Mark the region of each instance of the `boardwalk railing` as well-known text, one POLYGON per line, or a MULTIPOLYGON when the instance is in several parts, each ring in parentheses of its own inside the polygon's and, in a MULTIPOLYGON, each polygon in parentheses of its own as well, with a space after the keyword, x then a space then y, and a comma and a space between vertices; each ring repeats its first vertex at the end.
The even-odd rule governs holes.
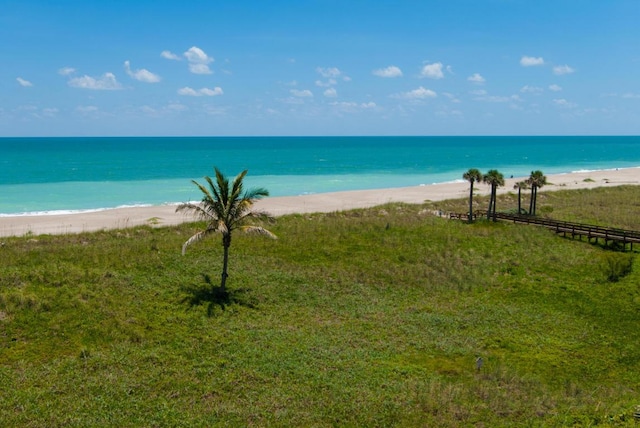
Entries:
MULTIPOLYGON (((496 213, 494 219, 499 220, 512 221, 517 224, 527 224, 538 225, 554 231, 559 234, 561 233, 566 237, 570 235, 572 238, 579 237, 587 237, 590 243, 593 239, 597 243, 599 239, 604 240, 605 245, 614 242, 622 244, 625 249, 628 243, 632 252, 633 250, 633 243, 640 243, 640 232, 615 228, 610 228, 586 224, 569 222, 516 214, 496 213)), ((460 214, 450 214, 450 218, 456 218, 462 220, 468 220, 468 213, 460 214)), ((485 213, 479 212, 475 212, 472 217, 476 218, 485 215, 485 213)))

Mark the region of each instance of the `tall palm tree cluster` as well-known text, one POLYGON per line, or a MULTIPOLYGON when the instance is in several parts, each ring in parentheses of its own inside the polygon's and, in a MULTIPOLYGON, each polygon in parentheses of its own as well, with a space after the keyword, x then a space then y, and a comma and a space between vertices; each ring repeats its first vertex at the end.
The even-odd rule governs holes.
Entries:
MULTIPOLYGON (((505 185, 504 175, 495 169, 489 170, 484 176, 478 169, 472 168, 463 174, 463 179, 470 182, 469 209, 468 221, 473 222, 473 197, 474 183, 478 182, 482 182, 491 186, 489 205, 487 212, 487 219, 496 218, 496 200, 497 188, 505 185)), ((547 184, 546 177, 541 170, 531 171, 530 177, 525 180, 515 183, 514 188, 518 190, 518 213, 523 214, 521 203, 521 192, 525 189, 531 189, 531 196, 530 200, 529 211, 524 213, 530 215, 536 215, 537 190, 547 184)))

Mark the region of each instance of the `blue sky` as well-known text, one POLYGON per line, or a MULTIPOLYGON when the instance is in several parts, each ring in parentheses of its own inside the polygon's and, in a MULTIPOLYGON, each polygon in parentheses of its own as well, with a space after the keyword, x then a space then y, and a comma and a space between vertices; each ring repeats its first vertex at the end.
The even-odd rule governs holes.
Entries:
POLYGON ((0 0, 0 136, 270 135, 639 135, 640 127, 640 0, 505 0, 339 1, 335 0, 205 1, 62 1, 0 0))

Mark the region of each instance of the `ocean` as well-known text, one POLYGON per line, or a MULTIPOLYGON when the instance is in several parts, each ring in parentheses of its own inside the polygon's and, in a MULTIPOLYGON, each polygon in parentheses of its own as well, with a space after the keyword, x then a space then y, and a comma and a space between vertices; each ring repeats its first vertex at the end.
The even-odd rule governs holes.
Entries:
POLYGON ((541 170, 546 174, 633 167, 640 167, 640 137, 576 136, 571 137, 140 137, 0 138, 0 216, 61 213, 129 206, 160 205, 200 200, 199 190, 190 181, 214 175, 214 165, 230 177, 247 168, 246 187, 265 187, 273 197, 341 191, 425 185, 462 180, 462 174, 471 167, 484 171, 496 168, 507 177, 528 176, 532 170, 541 170))

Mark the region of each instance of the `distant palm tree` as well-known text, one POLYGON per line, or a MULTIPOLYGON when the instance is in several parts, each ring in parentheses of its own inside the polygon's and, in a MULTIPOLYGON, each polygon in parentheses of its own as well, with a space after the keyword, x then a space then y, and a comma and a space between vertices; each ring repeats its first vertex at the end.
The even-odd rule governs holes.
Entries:
POLYGON ((488 212, 487 213, 487 219, 493 218, 495 222, 496 206, 496 199, 497 187, 503 186, 505 183, 503 174, 496 170, 489 170, 483 177, 483 181, 491 186, 491 192, 488 212))
POLYGON ((211 234, 221 234, 224 251, 220 288, 223 294, 226 290, 226 285, 229 251, 233 231, 237 230, 249 233, 265 235, 272 238, 277 238, 273 233, 262 227, 246 223, 251 219, 271 219, 270 215, 264 212, 253 211, 251 208, 255 201, 268 195, 268 191, 263 188, 259 188, 243 191, 243 180, 247 173, 247 169, 235 177, 231 186, 228 179, 215 167, 216 182, 207 176, 204 177, 209 187, 192 180, 204 195, 200 204, 185 203, 178 206, 176 211, 192 212, 200 219, 206 221, 206 228, 191 237, 183 244, 182 253, 184 255, 188 246, 202 239, 211 234))
POLYGON ((528 189, 529 187, 527 183, 527 181, 522 181, 515 183, 513 188, 518 190, 518 214, 520 215, 522 211, 521 204, 521 191, 524 189, 528 189))
POLYGON ((473 219, 473 195, 474 183, 482 181, 483 177, 481 172, 478 169, 472 168, 463 174, 463 179, 464 179, 470 182, 469 207, 469 211, 468 222, 471 223, 473 219))
POLYGON ((542 187, 547 184, 547 178, 540 169, 535 171, 532 171, 530 176, 527 181, 527 183, 531 188, 531 195, 529 211, 529 215, 536 215, 537 193, 538 189, 542 187))

